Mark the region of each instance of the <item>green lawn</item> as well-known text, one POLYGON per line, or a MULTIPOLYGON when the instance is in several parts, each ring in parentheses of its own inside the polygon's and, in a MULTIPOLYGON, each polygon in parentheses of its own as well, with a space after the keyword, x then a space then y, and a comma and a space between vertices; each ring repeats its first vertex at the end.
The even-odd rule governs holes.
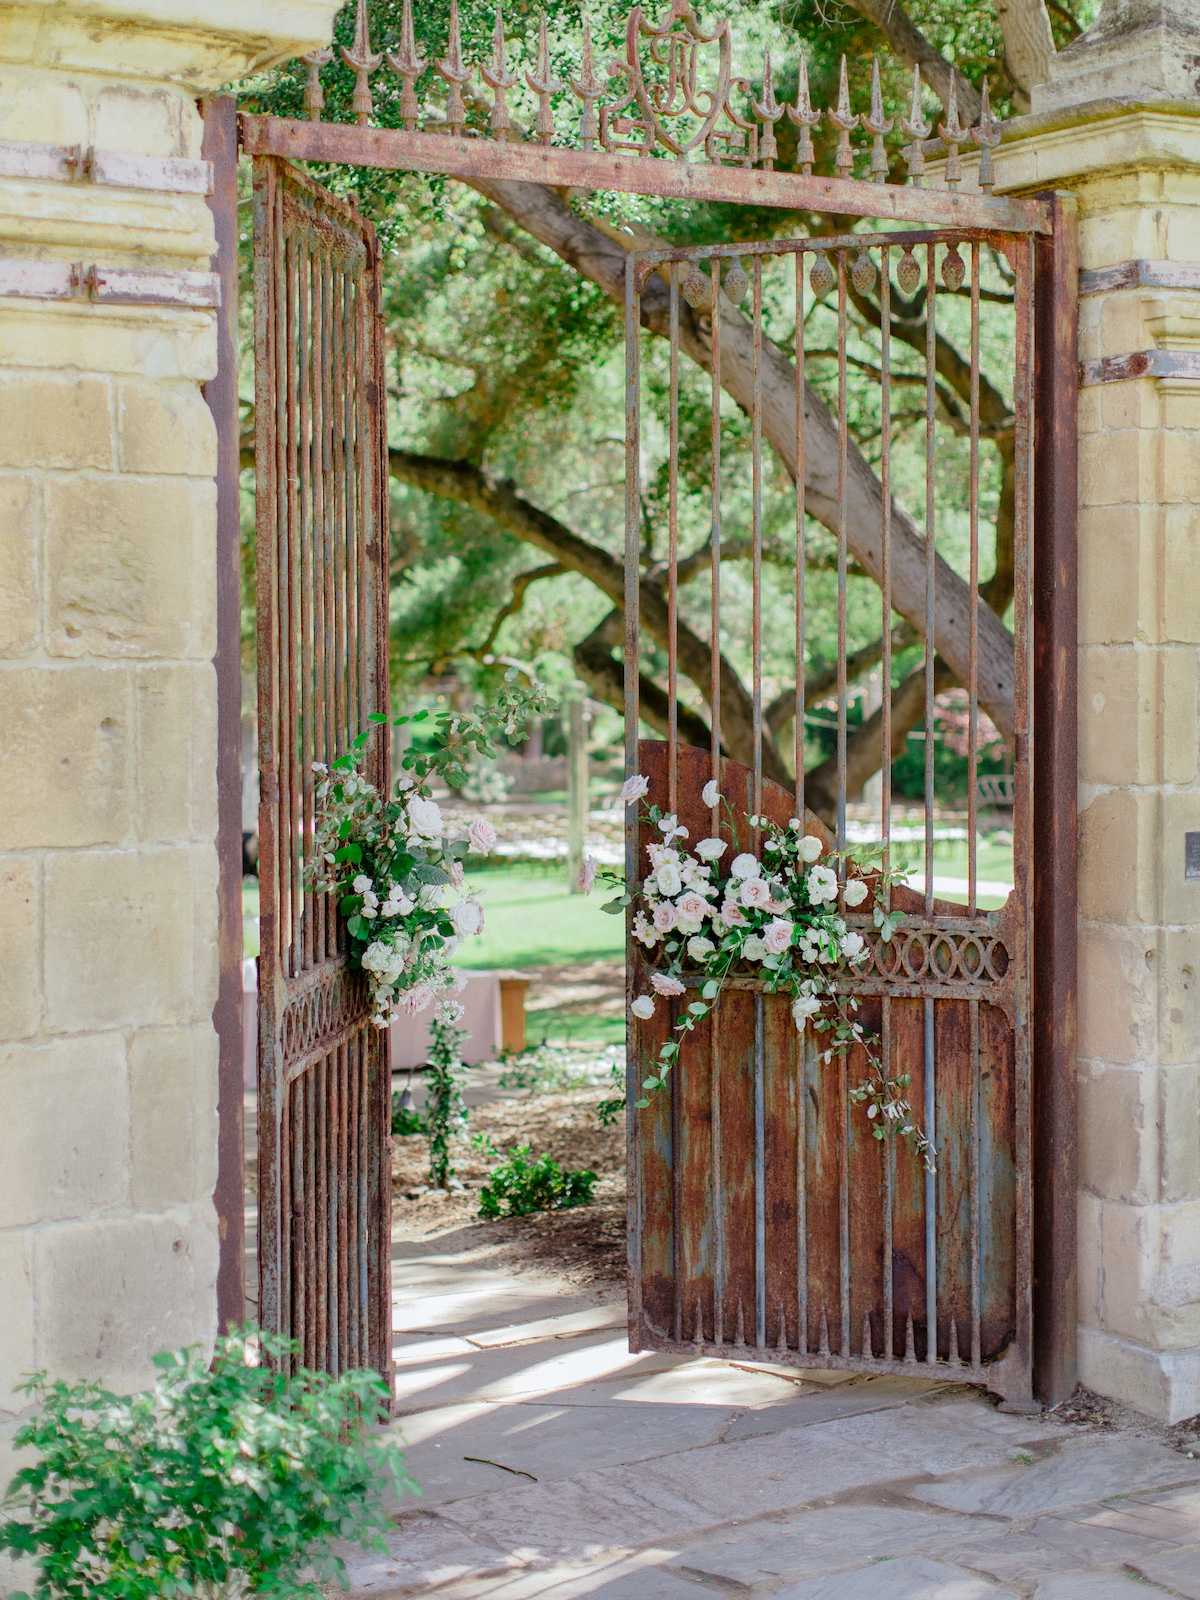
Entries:
POLYGON ((478 890, 485 913, 485 928, 481 937, 463 942, 455 963, 466 968, 522 967, 624 957, 624 917, 601 912, 601 905, 613 896, 611 889, 599 884, 590 896, 570 895, 565 888, 565 870, 552 871, 500 869, 472 873, 471 885, 478 890))

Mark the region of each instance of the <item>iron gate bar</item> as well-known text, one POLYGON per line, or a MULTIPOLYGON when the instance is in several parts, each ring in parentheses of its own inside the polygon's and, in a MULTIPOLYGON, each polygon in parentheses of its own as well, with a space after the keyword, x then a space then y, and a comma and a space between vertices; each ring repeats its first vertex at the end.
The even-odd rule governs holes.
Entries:
POLYGON ((312 122, 242 113, 240 119, 242 148, 250 155, 277 155, 292 160, 441 174, 464 180, 475 178, 530 182, 548 187, 656 195, 702 202, 724 202, 960 228, 993 228, 1004 232, 1050 232, 1048 207, 1041 201, 832 178, 604 153, 382 128, 312 122))

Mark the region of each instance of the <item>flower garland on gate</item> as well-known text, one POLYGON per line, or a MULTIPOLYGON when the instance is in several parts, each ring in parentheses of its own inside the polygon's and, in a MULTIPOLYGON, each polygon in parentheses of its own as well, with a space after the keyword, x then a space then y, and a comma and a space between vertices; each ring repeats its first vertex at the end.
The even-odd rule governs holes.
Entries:
MULTIPOLYGON (((655 1071, 644 1080, 638 1108, 649 1105, 648 1095, 663 1089, 685 1038, 717 1006, 724 984, 738 970, 761 977, 765 992, 792 995, 791 1013, 801 1034, 809 1027, 824 1036, 824 1061, 861 1045, 868 1063, 868 1077, 849 1091, 851 1102, 864 1106, 876 1140, 893 1130, 909 1142, 931 1172, 935 1154, 905 1094, 911 1075, 887 1073, 874 1040, 853 1014, 860 1002, 837 994, 832 973, 854 969, 870 957, 867 941, 839 914, 838 903, 855 910, 873 893, 873 923, 887 943, 904 917, 888 907, 888 888, 904 878, 904 869, 881 870, 878 847, 828 851, 820 837, 805 833, 800 818, 782 827, 761 816, 747 820, 761 834, 760 854, 741 850, 732 808, 711 779, 701 793, 705 806, 725 806, 733 839, 733 854, 724 877, 719 864, 730 847, 726 840, 708 836, 687 849, 688 829, 654 804, 644 809, 646 818, 662 837, 647 844, 649 872, 632 893, 619 874, 604 874, 626 891, 606 906, 615 912, 637 899, 632 936, 666 962, 650 974, 651 991, 632 1000, 631 1014, 645 1021, 654 1015, 658 997, 676 998, 692 985, 700 991, 675 1024, 672 1038, 660 1047, 655 1071)), ((641 800, 650 785, 643 775, 627 779, 620 796, 627 805, 641 800)))
MULTIPOLYGON (((462 939, 483 932, 483 909, 466 882, 464 859, 470 850, 485 856, 497 842, 494 826, 478 816, 464 832, 451 835, 428 782, 435 774, 454 789, 468 782, 470 758, 497 759, 496 736, 519 734, 530 717, 555 711, 556 705, 540 682, 527 689, 516 684, 516 668, 509 670, 497 699, 475 712, 448 711, 432 719, 428 710, 395 719, 395 725, 429 723, 434 748, 422 752, 410 746, 390 797, 382 796, 361 770, 373 728, 362 731, 345 753, 328 764, 315 763, 317 812, 313 860, 305 864, 305 879, 317 889, 335 892, 350 942, 350 965, 367 973, 374 1025, 385 1028, 397 1013, 412 1017, 436 1002, 445 1021, 457 1021, 464 1012, 452 998, 463 986, 449 965, 462 939)), ((370 722, 386 728, 388 717, 373 713, 370 722)))

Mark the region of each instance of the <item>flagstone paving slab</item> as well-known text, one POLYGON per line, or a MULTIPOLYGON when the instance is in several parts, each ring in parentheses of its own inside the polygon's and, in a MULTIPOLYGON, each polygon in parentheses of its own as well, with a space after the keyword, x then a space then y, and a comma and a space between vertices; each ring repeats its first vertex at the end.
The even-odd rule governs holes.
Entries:
POLYGON ((910 1401, 935 1392, 939 1386, 919 1379, 879 1378, 821 1392, 803 1391, 795 1397, 749 1413, 735 1421, 725 1435, 726 1440, 756 1436, 859 1414, 871 1413, 907 1405, 910 1401))
POLYGON ((1200 1600, 1200 1543, 1137 1560, 1131 1564, 1135 1572, 1148 1581, 1168 1588, 1186 1600, 1200 1600))
POLYGON ((853 1571, 804 1581, 775 1592, 774 1600, 1018 1600, 1019 1591, 994 1584, 990 1580, 953 1565, 919 1556, 908 1556, 893 1560, 883 1560, 853 1571))
POLYGON ((875 1559, 916 1553, 931 1554, 995 1526, 988 1520, 916 1511, 897 1507, 858 1504, 811 1511, 731 1530, 682 1552, 669 1565, 691 1574, 718 1579, 745 1589, 774 1588, 778 1583, 822 1576, 858 1566, 875 1559))
POLYGON ((1131 1492, 1200 1481, 1200 1464, 1155 1441, 1122 1435, 1068 1437, 1057 1449, 1043 1439, 1039 1453, 1008 1467, 947 1483, 922 1486, 912 1491, 917 1499, 949 1509, 1020 1520, 1056 1508, 1080 1505, 1131 1492))
POLYGON ((1164 1541, 1126 1528, 1106 1526, 1098 1519, 1084 1515, 1074 1518, 1045 1517, 1019 1528, 1011 1528, 955 1545, 949 1553, 952 1560, 1004 1582, 1039 1578, 1055 1574, 1114 1567, 1159 1553, 1164 1547, 1164 1541))
POLYGON ((1155 1600, 1162 1592, 1133 1577, 1119 1573, 1079 1573, 1048 1578, 1039 1583, 1034 1593, 1033 1600, 1155 1600))

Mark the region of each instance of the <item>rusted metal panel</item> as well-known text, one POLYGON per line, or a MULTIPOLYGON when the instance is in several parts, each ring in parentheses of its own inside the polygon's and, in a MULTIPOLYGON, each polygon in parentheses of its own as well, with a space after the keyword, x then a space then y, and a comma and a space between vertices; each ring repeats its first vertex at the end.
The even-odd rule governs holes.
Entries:
POLYGON ((250 154, 275 153, 289 159, 451 175, 460 178, 498 178, 542 184, 549 187, 652 194, 701 202, 726 202, 850 216, 862 215, 865 207, 879 220, 970 228, 1046 231, 1045 213, 1040 203, 978 194, 866 184, 861 180, 797 174, 576 150, 453 137, 435 133, 410 133, 396 129, 312 122, 242 114, 242 145, 250 154))
POLYGON ((1056 220, 1053 236, 1035 251, 1035 313, 1037 328, 1035 387, 1033 638, 1034 734, 1037 750, 1033 800, 1035 841, 1033 900, 1036 926, 1033 1031, 1034 1090, 1033 1127, 1036 1178, 1034 1194, 1034 1383, 1036 1396, 1051 1406, 1070 1396, 1076 1386, 1077 1270, 1076 1225, 1077 1113, 1076 1094, 1077 992, 1077 426, 1078 256, 1075 202, 1067 196, 1051 195, 1056 220))
MULTIPOLYGON (((385 435, 379 309, 379 254, 373 229, 355 210, 286 164, 269 156, 255 161, 255 314, 260 780, 259 1135, 261 1320, 298 1341, 304 1364, 334 1372, 365 1365, 390 1372, 390 1075, 386 1033, 373 1028, 363 975, 350 971, 334 903, 306 883, 305 858, 315 827, 314 765, 342 753, 375 711, 388 711, 385 435)), ((387 784, 388 743, 381 737, 372 749, 369 776, 387 784)))
MULTIPOLYGON (((953 294, 970 273, 968 646, 962 661, 972 736, 979 722, 980 257, 984 242, 1003 251, 1015 276, 1015 417, 1014 890, 999 912, 978 908, 977 805, 968 804, 968 874, 964 904, 934 895, 935 788, 931 741, 926 740, 923 888, 892 887, 890 904, 905 920, 888 942, 861 911, 844 913, 871 951, 860 968, 835 975, 838 993, 856 1000, 892 1075, 908 1074, 907 1094, 938 1153, 934 1171, 895 1135, 879 1141, 849 1095, 868 1070, 861 1047, 826 1060, 823 1047, 796 1033, 787 996, 771 996, 750 972, 727 980, 717 1013, 686 1039, 669 1093, 630 1115, 631 1336, 634 1348, 698 1349, 878 1372, 918 1364, 932 1376, 983 1381, 1014 1402, 1030 1397, 1032 1243, 1030 1113, 1031 790, 1032 252, 1029 236, 928 231, 634 253, 627 297, 627 443, 631 478, 641 456, 638 295, 655 270, 714 314, 715 365, 719 366, 724 293, 716 294, 723 263, 744 276, 732 298, 749 291, 754 376, 762 343, 763 271, 772 256, 795 256, 795 277, 836 306, 838 432, 848 438, 847 332, 850 282, 869 287, 895 270, 906 294, 925 282, 925 663, 918 673, 927 728, 940 684, 934 363, 939 282, 953 294)), ((710 702, 713 751, 680 745, 677 737, 634 745, 641 644, 635 607, 626 612, 627 762, 650 779, 649 799, 676 813, 694 838, 730 827, 701 801, 704 782, 715 776, 746 838, 759 839, 755 814, 783 825, 795 814, 839 849, 848 839, 849 749, 845 463, 839 476, 836 774, 828 828, 763 773, 761 521, 762 446, 756 382, 751 382, 748 474, 752 541, 748 628, 754 763, 739 767, 721 751, 720 676, 714 672, 710 702)), ((631 1084, 640 1083, 698 983, 630 1030, 631 1084)), ((713 385, 713 637, 722 625, 719 538, 723 472, 713 385)), ((799 662, 804 630, 804 509, 798 492, 794 622, 799 662)), ((627 507, 627 583, 636 590, 642 531, 635 494, 627 507)), ((631 991, 645 992, 653 959, 630 939, 631 991)), ((646 837, 638 825, 629 829, 629 882, 640 882, 646 837)), ((891 810, 886 766, 880 840, 890 850, 891 810)), ((889 581, 890 508, 885 497, 881 571, 889 581)), ((891 382, 887 341, 879 378, 886 412, 891 382)), ((668 698, 676 697, 673 637, 667 638, 668 698)), ((798 391, 798 461, 803 461, 802 391, 798 391)), ((891 594, 884 592, 884 638, 889 634, 891 594)), ((892 715, 889 671, 882 720, 892 715)), ((677 560, 677 537, 669 538, 668 564, 677 560)))
POLYGON ((218 1323, 223 1328, 241 1325, 245 1315, 244 1270, 244 1109, 241 724, 241 607, 240 452, 237 377, 237 148, 236 99, 222 95, 204 102, 203 164, 217 175, 210 199, 217 245, 212 265, 223 286, 217 330, 218 358, 216 376, 204 385, 204 395, 213 417, 217 440, 217 648, 214 662, 217 684, 217 753, 219 912, 218 929, 219 989, 213 1019, 219 1042, 218 1165, 214 1202, 218 1217, 220 1244, 217 1285, 218 1323))

